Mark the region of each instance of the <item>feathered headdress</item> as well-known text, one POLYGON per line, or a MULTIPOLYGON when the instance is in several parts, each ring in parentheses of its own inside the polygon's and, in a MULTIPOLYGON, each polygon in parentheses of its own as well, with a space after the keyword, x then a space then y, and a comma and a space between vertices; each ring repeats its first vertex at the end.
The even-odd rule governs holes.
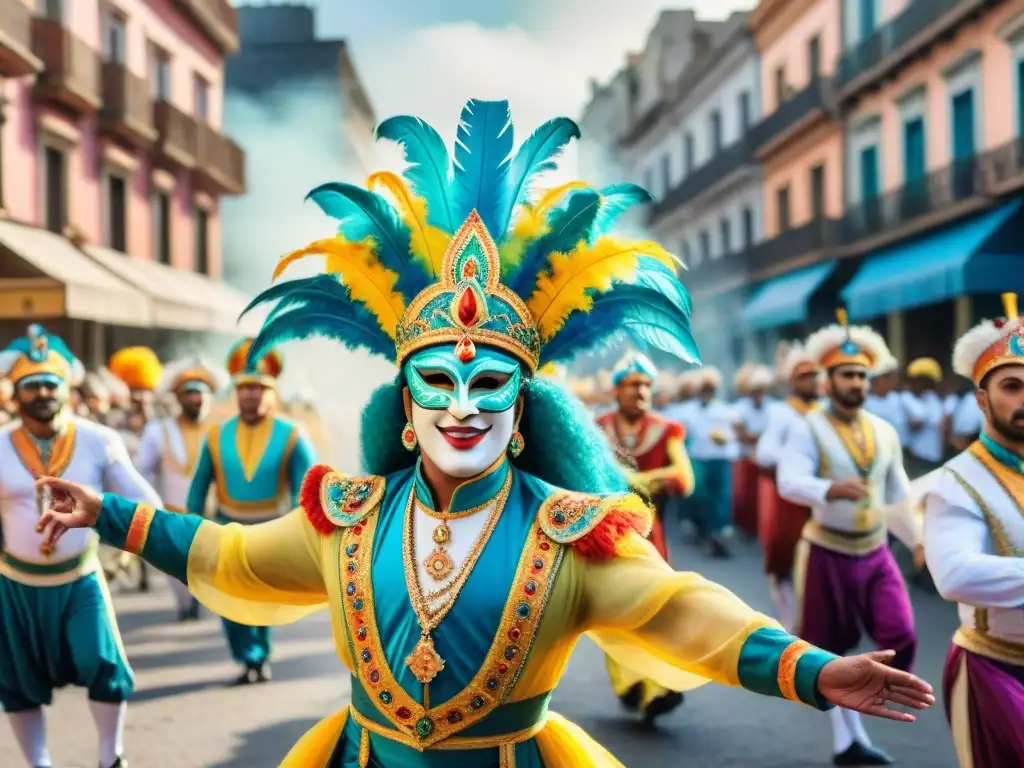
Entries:
POLYGON ((612 372, 612 386, 618 386, 627 378, 633 376, 645 377, 653 383, 658 379, 658 371, 652 361, 645 354, 630 350, 616 364, 612 372))
POLYGON ((699 355, 689 327, 690 299, 676 276, 674 258, 654 242, 624 240, 611 234, 616 219, 629 207, 652 200, 647 191, 628 183, 596 190, 579 181, 533 196, 537 176, 555 168, 558 155, 579 132, 574 121, 559 117, 540 126, 516 151, 508 103, 471 100, 463 107, 452 161, 439 134, 420 119, 404 116, 388 119, 377 128, 378 137, 400 143, 410 164, 402 176, 379 172, 369 177, 366 189, 346 183, 328 183, 313 190, 308 197, 339 223, 338 234, 283 256, 275 272, 275 279, 293 262, 310 255, 326 256, 325 274, 275 285, 257 297, 249 307, 276 302, 250 352, 258 357, 280 342, 319 334, 384 357, 401 366, 411 353, 430 345, 453 344, 460 359, 471 359, 477 343, 500 348, 517 357, 531 373, 547 362, 563 362, 623 331, 639 346, 652 346, 693 363, 699 355))
POLYGON ((979 387, 987 374, 1003 365, 1024 365, 1024 323, 1019 313, 1017 294, 1005 293, 1003 299, 1005 317, 994 320, 984 320, 961 337, 955 345, 953 356, 953 368, 957 374, 972 380, 979 387))
POLYGON ((823 328, 811 335, 806 341, 805 350, 822 368, 829 369, 846 364, 862 365, 872 373, 892 356, 884 339, 868 326, 849 326, 847 312, 841 308, 836 313, 838 323, 823 328))
POLYGON ((147 347, 138 346, 124 348, 113 354, 108 363, 108 368, 111 373, 127 385, 131 391, 155 391, 159 386, 163 377, 163 367, 155 352, 147 347))
POLYGON ((746 377, 744 383, 748 392, 770 389, 775 382, 775 375, 771 368, 763 365, 756 365, 750 371, 746 377))
POLYGON ((198 384, 207 388, 212 392, 216 392, 224 388, 226 383, 224 373, 198 356, 191 356, 169 363, 164 370, 164 377, 160 388, 162 393, 173 393, 184 387, 198 384))
POLYGON ((8 378, 15 384, 28 377, 38 375, 55 377, 75 387, 83 380, 85 373, 83 365, 59 337, 48 334, 40 324, 30 324, 27 330, 27 335, 16 339, 0 352, 0 378, 8 378))
POLYGON ((276 387, 278 378, 283 371, 283 359, 279 353, 272 349, 268 348, 263 349, 258 355, 253 352, 254 339, 246 338, 240 341, 232 348, 227 360, 227 370, 236 385, 249 383, 254 384, 260 384, 267 387, 276 387))

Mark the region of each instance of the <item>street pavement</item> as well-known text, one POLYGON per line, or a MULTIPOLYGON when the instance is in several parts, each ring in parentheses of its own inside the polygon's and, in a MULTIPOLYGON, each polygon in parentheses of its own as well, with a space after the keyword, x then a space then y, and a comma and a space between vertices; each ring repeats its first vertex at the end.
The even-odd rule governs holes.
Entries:
MULTIPOLYGON (((219 619, 210 617, 188 624, 175 624, 172 596, 159 579, 151 594, 115 594, 123 638, 138 679, 125 735, 131 768, 274 768, 301 734, 319 718, 346 705, 349 688, 345 673, 333 652, 328 615, 322 613, 275 633, 275 679, 271 684, 237 689, 224 686, 237 672, 228 657, 219 619)), ((605 745, 629 768, 642 766, 800 768, 830 765, 831 732, 828 716, 798 705, 710 684, 687 695, 686 705, 661 721, 655 732, 643 732, 632 717, 621 712, 608 686, 603 659, 596 647, 587 639, 582 640, 551 707, 579 724, 605 745)), ((897 757, 901 765, 924 768, 955 768, 956 763, 940 703, 912 725, 872 720, 867 727, 875 741, 897 757)), ((51 745, 56 768, 94 768, 95 737, 83 690, 61 690, 47 716, 51 745)), ((677 568, 696 570, 732 589, 756 608, 769 612, 771 605, 760 569, 760 554, 755 544, 738 542, 735 560, 715 561, 686 546, 677 545, 672 557, 677 568)), ((916 590, 913 595, 921 642, 917 672, 939 689, 943 659, 956 623, 955 610, 935 596, 916 590)), ((10 730, 0 725, 0 767, 19 768, 22 763, 10 730)))

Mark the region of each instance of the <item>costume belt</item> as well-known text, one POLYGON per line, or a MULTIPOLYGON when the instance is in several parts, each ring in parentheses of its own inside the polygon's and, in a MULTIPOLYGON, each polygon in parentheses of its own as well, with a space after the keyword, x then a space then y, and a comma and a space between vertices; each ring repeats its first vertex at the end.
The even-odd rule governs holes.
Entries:
POLYGON ((870 554, 886 543, 886 529, 884 525, 878 525, 869 530, 863 531, 845 531, 825 526, 812 519, 804 527, 802 537, 811 543, 843 554, 858 555, 870 554))
POLYGON ((68 559, 56 561, 26 561, 5 550, 0 555, 0 575, 5 575, 19 582, 36 586, 61 586, 93 572, 98 568, 97 554, 98 550, 98 543, 94 538, 81 553, 68 559))
POLYGON ((1017 642, 996 637, 975 628, 967 626, 961 626, 954 635, 953 642, 965 650, 987 658, 1017 666, 1024 666, 1024 643, 1017 642))
MULTIPOLYGON (((499 706, 484 719, 443 740, 431 745, 429 750, 456 750, 499 749, 503 752, 517 744, 533 738, 544 728, 551 691, 525 700, 499 706)), ((421 752, 424 748, 414 739, 395 729, 382 712, 375 706, 371 697, 357 680, 353 677, 350 713, 354 722, 364 730, 364 742, 369 733, 421 752)), ((515 763, 501 762, 503 766, 515 763)))

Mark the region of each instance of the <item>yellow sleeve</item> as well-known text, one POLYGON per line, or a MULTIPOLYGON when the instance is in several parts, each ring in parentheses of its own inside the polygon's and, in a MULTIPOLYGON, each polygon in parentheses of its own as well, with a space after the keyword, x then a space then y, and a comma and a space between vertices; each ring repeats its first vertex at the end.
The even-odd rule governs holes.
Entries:
POLYGON ((619 665, 675 691, 692 689, 711 681, 731 686, 741 686, 758 693, 783 697, 821 708, 829 706, 816 695, 817 673, 834 657, 789 635, 772 619, 752 609, 730 591, 694 573, 676 572, 661 558, 651 544, 634 533, 619 544, 619 556, 606 560, 583 560, 583 629, 619 665))

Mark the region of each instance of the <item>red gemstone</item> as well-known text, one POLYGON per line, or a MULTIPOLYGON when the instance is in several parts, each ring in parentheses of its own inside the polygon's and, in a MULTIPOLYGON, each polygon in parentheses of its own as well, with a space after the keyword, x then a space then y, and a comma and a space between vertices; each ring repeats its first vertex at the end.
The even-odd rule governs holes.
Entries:
POLYGON ((475 292, 471 288, 467 287, 460 296, 457 308, 457 314, 459 322, 464 326, 468 327, 473 325, 477 321, 479 311, 478 302, 475 292))
POLYGON ((500 674, 505 674, 508 670, 508 666, 503 663, 499 665, 498 669, 500 674))
POLYGON ((467 337, 465 337, 460 340, 455 349, 455 354, 458 359, 463 362, 467 362, 471 360, 475 357, 475 346, 472 340, 467 337))
POLYGON ((356 525, 353 529, 353 533, 357 536, 361 534, 362 529, 361 525, 356 525))
POLYGON ((407 719, 411 714, 410 710, 404 706, 397 709, 395 713, 398 718, 403 719, 407 719))
POLYGON ((517 627, 513 627, 508 633, 508 637, 513 641, 517 641, 521 636, 521 630, 517 627))
POLYGON ((541 550, 546 551, 550 549, 550 544, 547 542, 540 542, 539 546, 541 550))

